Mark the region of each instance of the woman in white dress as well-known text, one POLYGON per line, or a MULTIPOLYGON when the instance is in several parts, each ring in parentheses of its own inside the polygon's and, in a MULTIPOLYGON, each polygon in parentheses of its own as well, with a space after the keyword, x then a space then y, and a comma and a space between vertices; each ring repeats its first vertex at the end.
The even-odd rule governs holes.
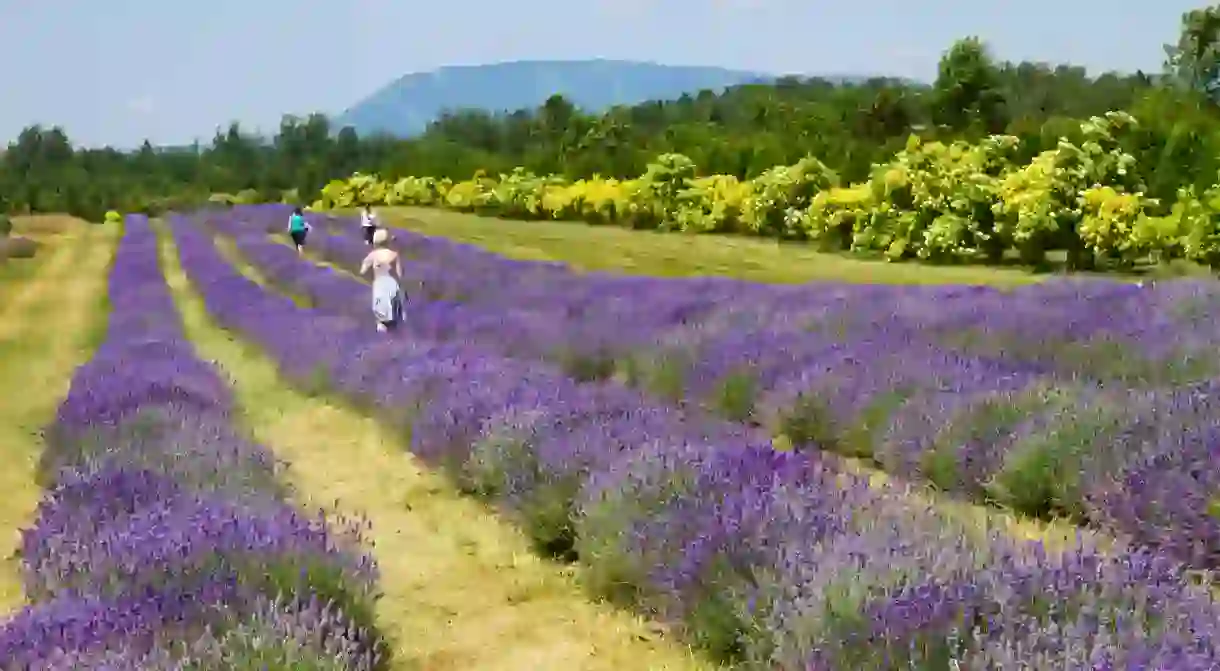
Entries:
POLYGON ((372 295, 372 309, 377 322, 378 331, 383 332, 395 330, 402 320, 403 298, 398 279, 402 276, 401 261, 398 253, 386 246, 388 235, 386 229, 378 229, 371 235, 374 248, 365 258, 361 265, 360 274, 363 275, 371 270, 373 274, 372 295))

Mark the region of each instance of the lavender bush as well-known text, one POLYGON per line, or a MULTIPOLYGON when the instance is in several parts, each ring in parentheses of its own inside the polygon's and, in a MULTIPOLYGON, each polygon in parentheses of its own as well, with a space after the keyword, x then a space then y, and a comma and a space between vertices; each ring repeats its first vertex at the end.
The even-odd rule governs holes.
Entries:
POLYGON ((680 627, 688 636, 723 659, 764 669, 944 669, 954 662, 967 669, 1074 669, 1213 668, 1220 664, 1219 611, 1208 590, 1192 585, 1171 556, 1118 544, 1103 554, 1083 531, 1075 548, 1064 551, 979 533, 925 504, 899 484, 873 486, 813 452, 777 452, 753 430, 687 410, 656 404, 614 383, 580 384, 545 362, 511 357, 461 338, 436 344, 409 332, 402 338, 384 337, 360 322, 341 323, 262 289, 225 262, 207 232, 184 218, 173 223, 182 264, 217 321, 259 344, 296 380, 326 380, 330 391, 368 403, 405 428, 413 451, 517 516, 545 549, 566 551, 586 564, 591 585, 604 595, 625 600, 680 627))
POLYGON ((276 656, 304 660, 299 668, 372 669, 384 664, 384 643, 372 619, 377 570, 362 546, 361 524, 304 512, 288 502, 278 463, 264 447, 250 442, 231 426, 231 391, 213 368, 198 359, 186 339, 158 262, 156 238, 146 218, 128 217, 110 276, 110 318, 106 338, 90 362, 78 368, 48 436, 40 472, 47 490, 30 527, 22 532, 21 559, 30 606, 0 626, 0 669, 114 668, 118 669, 263 668, 276 656), (309 632, 287 647, 249 655, 241 643, 272 635, 280 639, 288 630, 309 632))

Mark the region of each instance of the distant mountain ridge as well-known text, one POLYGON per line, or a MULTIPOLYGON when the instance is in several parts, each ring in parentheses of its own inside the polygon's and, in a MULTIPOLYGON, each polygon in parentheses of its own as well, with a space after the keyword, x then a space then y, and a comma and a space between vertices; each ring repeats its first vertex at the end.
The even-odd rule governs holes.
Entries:
POLYGON ((473 66, 448 66, 429 72, 408 74, 382 88, 334 118, 334 127, 352 126, 360 135, 385 133, 401 137, 418 135, 445 110, 476 109, 494 112, 537 107, 553 94, 560 94, 585 111, 601 111, 615 105, 631 105, 654 99, 670 99, 705 89, 720 90, 734 85, 773 82, 777 75, 706 66, 674 66, 643 62, 601 59, 573 61, 519 61, 473 66))

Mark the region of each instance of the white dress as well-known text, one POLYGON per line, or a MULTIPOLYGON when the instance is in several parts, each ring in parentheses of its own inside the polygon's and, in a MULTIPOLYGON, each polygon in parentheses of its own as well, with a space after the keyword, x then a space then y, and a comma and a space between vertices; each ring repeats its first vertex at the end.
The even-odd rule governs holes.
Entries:
POLYGON ((372 267, 374 278, 372 285, 372 309, 378 322, 383 323, 397 323, 402 318, 402 294, 400 286, 391 271, 392 263, 383 263, 374 261, 372 267))

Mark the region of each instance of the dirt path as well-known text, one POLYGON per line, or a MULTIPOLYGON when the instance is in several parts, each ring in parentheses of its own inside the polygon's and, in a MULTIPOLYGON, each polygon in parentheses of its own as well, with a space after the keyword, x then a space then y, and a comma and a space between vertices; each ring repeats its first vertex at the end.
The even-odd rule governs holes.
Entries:
POLYGON ((589 602, 564 569, 534 556, 523 536, 476 502, 460 496, 442 477, 423 470, 404 450, 396 436, 359 412, 295 392, 279 379, 269 358, 214 326, 179 267, 171 245, 166 245, 166 270, 191 336, 202 357, 219 362, 234 380, 236 392, 254 434, 290 463, 295 486, 315 501, 333 502, 344 512, 365 514, 370 520, 385 593, 377 612, 382 626, 392 634, 398 668, 434 671, 538 671, 708 669, 713 667, 694 658, 686 647, 663 638, 651 626, 618 610, 589 602))
POLYGON ((74 369, 88 359, 96 341, 103 314, 99 307, 105 298, 107 275, 117 231, 85 226, 58 237, 42 252, 49 255, 5 304, 0 316, 0 427, 0 457, 4 464, 0 471, 0 503, 0 614, 22 606, 24 602, 17 561, 13 556, 19 542, 19 529, 28 523, 41 492, 34 480, 35 470, 42 445, 41 431, 53 418, 56 407, 66 393, 74 369), (65 283, 70 283, 71 291, 64 291, 65 283))

